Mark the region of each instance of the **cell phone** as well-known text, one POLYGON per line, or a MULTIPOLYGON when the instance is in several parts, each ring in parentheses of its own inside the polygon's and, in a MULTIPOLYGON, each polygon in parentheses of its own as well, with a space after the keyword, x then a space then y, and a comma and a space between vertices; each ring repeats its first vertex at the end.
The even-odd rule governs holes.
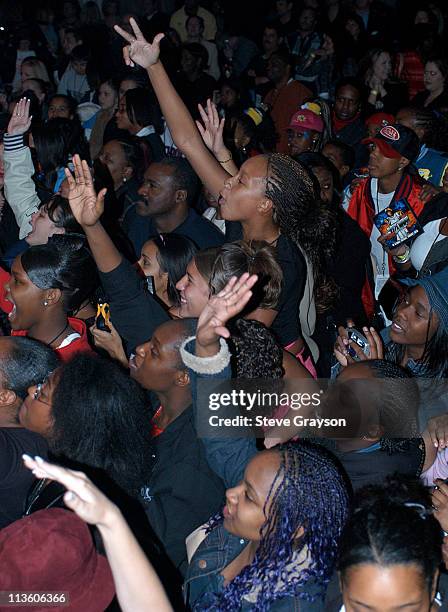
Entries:
POLYGON ((110 319, 110 311, 109 304, 105 302, 99 301, 97 305, 97 312, 95 322, 97 329, 110 333, 112 332, 108 324, 110 319))
MULTIPOLYGON (((354 328, 347 328, 347 335, 350 340, 358 345, 367 357, 371 356, 370 355, 370 346, 366 337, 354 328)), ((351 353, 349 348, 349 353, 356 361, 360 361, 359 357, 358 357, 353 349, 351 353)))

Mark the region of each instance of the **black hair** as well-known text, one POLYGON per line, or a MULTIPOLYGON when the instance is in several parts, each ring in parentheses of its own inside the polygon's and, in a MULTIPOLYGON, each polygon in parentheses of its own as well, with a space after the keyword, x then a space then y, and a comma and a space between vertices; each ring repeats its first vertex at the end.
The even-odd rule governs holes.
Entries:
POLYGON ((56 182, 57 170, 68 165, 70 157, 75 154, 79 154, 81 158, 90 162, 89 146, 85 138, 83 129, 79 121, 63 118, 55 118, 49 120, 45 125, 37 127, 33 132, 33 136, 38 160, 44 175, 45 186, 51 190, 56 182))
POLYGON ((64 310, 69 313, 78 309, 93 293, 99 284, 95 263, 90 253, 87 249, 83 237, 73 235, 54 235, 50 237, 47 244, 32 246, 21 255, 21 264, 30 281, 41 290, 57 289, 61 291, 64 310))
MULTIPOLYGON (((448 333, 440 322, 433 336, 429 338, 430 327, 435 312, 431 309, 429 315, 426 335, 426 339, 422 357, 418 361, 420 368, 419 375, 428 379, 432 378, 441 379, 448 377, 448 333)), ((386 359, 401 364, 405 358, 406 350, 406 346, 390 341, 386 346, 386 359)), ((403 294, 400 299, 406 299, 403 294)))
POLYGON ((133 68, 134 69, 128 69, 122 72, 119 77, 119 86, 125 80, 134 81, 139 89, 147 89, 149 85, 149 80, 146 72, 142 71, 141 69, 137 69, 133 68))
POLYGON ((3 341, 8 344, 8 353, 4 355, 0 354, 0 370, 2 374, 2 383, 5 388, 13 391, 20 399, 26 399, 28 388, 32 386, 43 382, 50 372, 56 369, 60 363, 57 355, 54 350, 42 342, 27 337, 17 336, 3 337, 3 341))
POLYGON ((186 20, 185 25, 186 29, 188 26, 188 24, 191 19, 197 19, 202 27, 203 31, 205 28, 205 24, 204 20, 201 16, 197 15, 189 15, 186 20))
POLYGON ((52 402, 53 429, 49 442, 52 453, 87 466, 102 470, 126 492, 137 495, 143 485, 147 484, 151 473, 152 449, 150 438, 150 416, 144 391, 121 367, 105 358, 84 353, 78 353, 75 357, 61 367, 58 371, 52 402))
POLYGON ((275 58, 280 59, 286 67, 287 65, 292 66, 293 62, 292 56, 291 55, 286 49, 280 48, 279 49, 275 51, 271 54, 270 59, 275 58))
POLYGON ((254 109, 261 115, 261 119, 260 123, 256 124, 251 116, 247 114, 247 110, 236 116, 235 129, 238 121, 242 126, 245 134, 250 140, 245 148, 249 150, 255 150, 261 153, 268 153, 274 151, 278 138, 274 122, 271 117, 270 113, 261 109, 254 109))
POLYGON ((338 566, 343 586, 349 571, 362 564, 372 564, 387 567, 395 565, 415 565, 419 568, 426 587, 431 593, 433 586, 433 582, 442 561, 442 546, 443 534, 439 523, 432 514, 430 492, 419 482, 396 477, 387 477, 384 486, 370 485, 359 491, 357 504, 351 518, 348 523, 340 545, 338 566))
MULTIPOLYGON (((138 137, 129 137, 127 138, 120 138, 114 139, 121 147, 127 163, 129 167, 132 167, 133 171, 132 177, 139 183, 141 182, 145 169, 144 156, 144 152, 142 148, 142 144, 138 137)), ((110 140, 106 142, 112 142, 110 140)))
POLYGON ((77 102, 71 96, 63 94, 55 93, 49 98, 48 102, 48 106, 50 106, 54 99, 57 98, 62 98, 67 104, 69 108, 70 114, 74 116, 72 117, 77 117, 76 111, 77 107, 77 102))
POLYGON ((360 368, 366 371, 365 377, 343 380, 338 378, 325 397, 323 415, 331 417, 338 415, 349 416, 349 427, 344 429, 342 437, 359 438, 370 433, 373 426, 376 431, 380 430, 381 448, 392 453, 401 447, 405 438, 409 439, 418 435, 418 415, 420 394, 416 379, 404 368, 386 360, 375 359, 348 365, 348 373, 353 368, 360 368), (368 377, 367 370, 369 370, 375 381, 368 377))
POLYGON ((151 239, 157 247, 158 251, 157 258, 161 271, 168 274, 167 293, 169 299, 173 305, 180 306, 180 298, 179 293, 176 287, 177 282, 185 275, 187 266, 197 253, 198 249, 192 240, 185 236, 174 233, 165 233, 157 236, 151 239))
POLYGON ((162 129, 162 121, 160 109, 156 100, 149 90, 139 88, 127 90, 124 95, 127 115, 131 123, 144 127, 150 125, 154 126, 156 132, 161 133, 162 129))
MULTIPOLYGON (((426 60, 425 64, 430 63, 434 63, 437 67, 441 73, 446 82, 447 78, 448 80, 448 61, 445 57, 439 56, 431 56, 426 59, 426 60)), ((448 83, 445 83, 445 87, 448 86, 448 83)))
POLYGON ((191 165, 186 159, 178 157, 166 157, 156 163, 172 168, 172 178, 175 190, 185 190, 187 193, 187 204, 191 205, 195 200, 199 187, 199 183, 198 178, 191 165))
POLYGON ((54 223, 57 228, 64 228, 66 233, 84 234, 83 230, 75 218, 72 211, 68 199, 56 194, 51 200, 46 203, 43 203, 40 208, 44 208, 47 213, 50 220, 54 223))
POLYGON ((246 379, 270 379, 277 380, 282 379, 284 374, 283 365, 283 349, 278 343, 272 331, 259 321, 243 318, 239 318, 230 322, 229 328, 231 335, 229 341, 233 364, 234 377, 246 379))
POLYGON ((330 172, 333 178, 334 187, 339 198, 340 197, 342 189, 341 179, 339 173, 333 163, 321 153, 315 152, 307 151, 293 157, 298 161, 306 166, 312 173, 315 168, 323 168, 330 172))
MULTIPOLYGON (((31 77, 27 79, 24 79, 28 81, 33 81, 37 83, 38 84, 40 88, 42 93, 44 93, 46 97, 50 89, 51 84, 47 82, 40 78, 35 77, 31 77)), ((28 96, 25 96, 26 91, 33 91, 31 90, 27 90, 22 93, 23 98, 28 96)))
POLYGON ((423 129, 424 133, 421 142, 428 147, 441 151, 446 151, 448 139, 448 119, 440 113, 423 108, 413 107, 400 108, 400 112, 407 112, 412 114, 415 123, 415 127, 423 129))
POLYGON ((81 44, 74 47, 70 55, 71 61, 84 61, 88 62, 91 58, 91 50, 85 44, 81 44))
POLYGON ((359 79, 352 77, 346 77, 341 79, 336 83, 335 88, 335 97, 337 97, 337 92, 343 87, 349 86, 357 90, 359 94, 360 99, 360 103, 364 100, 365 88, 363 84, 361 83, 359 79))
POLYGON ((326 144, 334 147, 338 149, 341 155, 342 161, 344 165, 348 166, 349 170, 353 169, 355 165, 355 160, 356 156, 353 147, 345 143, 338 139, 330 139, 326 144))
POLYGON ((335 298, 337 289, 333 281, 326 276, 325 272, 327 265, 334 256, 336 246, 337 220, 337 214, 322 202, 317 191, 317 182, 314 177, 305 166, 286 155, 275 153, 267 156, 268 164, 266 182, 266 195, 273 203, 273 219, 278 225, 282 233, 295 243, 298 248, 302 249, 313 269, 316 307, 320 313, 327 310, 335 298))
POLYGON ((207 69, 209 60, 208 52, 206 48, 202 44, 198 43, 184 43, 182 46, 182 50, 184 50, 191 54, 196 60, 200 60, 200 64, 199 69, 202 71, 207 69))

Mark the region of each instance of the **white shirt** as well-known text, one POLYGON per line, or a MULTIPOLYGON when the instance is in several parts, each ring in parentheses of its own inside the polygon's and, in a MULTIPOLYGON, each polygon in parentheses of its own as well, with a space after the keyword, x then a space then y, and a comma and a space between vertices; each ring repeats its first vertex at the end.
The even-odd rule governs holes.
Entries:
MULTIPOLYGON (((374 223, 372 229, 370 238, 371 242, 371 253, 376 273, 381 275, 390 276, 389 267, 388 255, 386 252, 378 241, 378 239, 381 235, 379 230, 374 223)), ((387 194, 378 193, 378 179, 374 178, 371 181, 371 192, 375 210, 375 214, 381 212, 389 206, 393 198, 395 191, 387 194)))
POLYGON ((438 219, 428 223, 423 227, 424 233, 418 236, 413 243, 410 252, 411 262, 416 271, 420 271, 430 251, 434 245, 447 237, 440 233, 440 226, 443 221, 444 220, 438 219))

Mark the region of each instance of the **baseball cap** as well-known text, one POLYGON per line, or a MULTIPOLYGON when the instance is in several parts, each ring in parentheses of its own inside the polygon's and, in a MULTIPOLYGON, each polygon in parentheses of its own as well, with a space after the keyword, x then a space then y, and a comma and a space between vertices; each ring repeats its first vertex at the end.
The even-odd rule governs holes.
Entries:
POLYGON ((324 129, 324 125, 322 119, 312 111, 307 109, 299 109, 291 118, 290 123, 288 129, 295 130, 306 129, 310 129, 320 133, 322 133, 324 129))
POLYGON ((414 131, 400 124, 386 125, 381 129, 375 137, 362 140, 362 144, 375 144, 380 150, 385 157, 398 159, 404 157, 412 162, 417 158, 420 150, 420 144, 417 136, 414 131))
POLYGON ((425 290, 432 310, 437 313, 440 323, 448 333, 448 267, 433 275, 426 276, 420 279, 402 278, 399 283, 412 287, 419 285, 425 290))
POLYGON ((365 121, 365 125, 374 125, 384 127, 393 124, 396 118, 391 114, 384 113, 380 112, 381 113, 376 113, 368 117, 365 121))

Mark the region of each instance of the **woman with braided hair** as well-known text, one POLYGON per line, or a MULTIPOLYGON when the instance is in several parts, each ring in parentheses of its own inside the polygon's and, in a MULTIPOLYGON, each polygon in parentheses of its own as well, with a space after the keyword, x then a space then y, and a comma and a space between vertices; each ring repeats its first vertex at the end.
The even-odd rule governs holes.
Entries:
MULTIPOLYGON (((367 487, 360 492, 357 505, 348 524, 340 547, 338 566, 341 591, 344 605, 340 612, 354 612, 358 610, 369 610, 373 612, 382 612, 403 609, 419 612, 431 612, 445 608, 436 593, 442 554, 443 531, 432 513, 429 490, 413 482, 395 477, 389 479, 384 487, 373 486, 367 487)), ((327 609, 335 609, 327 602, 327 609)))
POLYGON ((317 346, 309 339, 314 330, 316 306, 324 310, 332 292, 324 273, 326 260, 332 256, 334 247, 335 216, 321 203, 314 183, 307 170, 300 164, 283 155, 277 154, 256 156, 246 161, 235 176, 230 176, 223 167, 230 160, 216 160, 204 144, 192 118, 170 81, 159 59, 159 44, 164 34, 157 35, 151 45, 145 40, 135 20, 130 19, 133 35, 116 26, 116 31, 131 45, 124 48, 124 57, 127 65, 137 64, 146 69, 177 147, 187 158, 202 181, 213 194, 220 194, 219 203, 221 215, 225 220, 239 222, 233 239, 242 237, 246 240, 263 240, 275 246, 278 260, 282 268, 284 279, 282 295, 277 310, 271 313, 269 325, 274 321, 273 328, 283 346, 306 361, 305 353, 307 348, 302 335, 306 338, 315 359, 319 356, 317 346), (301 317, 297 316, 301 302, 301 317))

